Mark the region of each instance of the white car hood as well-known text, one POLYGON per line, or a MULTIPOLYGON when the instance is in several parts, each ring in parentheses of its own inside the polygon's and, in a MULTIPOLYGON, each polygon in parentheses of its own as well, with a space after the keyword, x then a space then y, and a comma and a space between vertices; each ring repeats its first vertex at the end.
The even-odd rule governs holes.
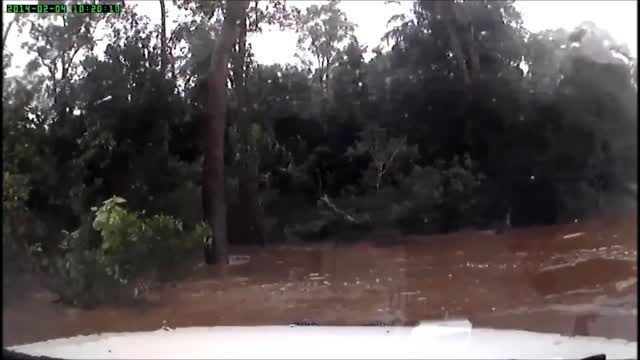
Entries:
POLYGON ((577 359, 604 353, 608 359, 624 359, 637 358, 637 343, 624 340, 589 337, 569 337, 560 335, 511 330, 472 329, 469 321, 423 322, 417 327, 364 327, 296 326, 198 327, 160 330, 148 332, 114 333, 68 338, 12 347, 11 350, 33 355, 72 359, 100 358, 105 359, 205 359, 230 358, 255 359, 259 358, 298 359, 375 359, 404 358, 441 359, 577 359))

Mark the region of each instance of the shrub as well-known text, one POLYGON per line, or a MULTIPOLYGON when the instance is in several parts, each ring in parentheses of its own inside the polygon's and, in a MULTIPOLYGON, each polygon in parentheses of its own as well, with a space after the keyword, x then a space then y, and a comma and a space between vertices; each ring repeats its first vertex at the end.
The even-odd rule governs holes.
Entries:
POLYGON ((139 218, 138 214, 130 212, 120 205, 126 202, 123 198, 113 197, 104 202, 100 208, 92 208, 95 212, 95 218, 93 222, 93 228, 100 233, 102 240, 97 256, 98 261, 104 266, 107 273, 120 281, 125 283, 132 277, 140 275, 142 268, 140 262, 150 252, 150 234, 143 221, 139 218))
POLYGON ((473 162, 469 156, 465 155, 463 159, 455 157, 449 162, 438 162, 432 167, 424 167, 415 166, 411 174, 401 181, 400 188, 402 201, 393 205, 391 217, 402 229, 413 231, 430 232, 455 229, 464 226, 474 218, 479 187, 484 180, 484 176, 475 170, 473 162), (452 219, 466 219, 452 223, 452 219))
POLYGON ((399 227, 405 231, 414 232, 434 232, 440 230, 440 216, 439 211, 443 202, 444 192, 444 182, 442 172, 433 167, 424 167, 415 166, 410 176, 403 179, 400 185, 401 198, 402 200, 392 205, 391 214, 391 218, 399 227))
POLYGON ((445 212, 444 216, 452 218, 452 223, 445 219, 449 224, 445 224, 445 230, 454 230, 460 227, 471 225, 472 220, 477 214, 474 213, 478 199, 478 192, 482 183, 485 179, 484 175, 476 170, 473 162, 469 155, 467 154, 461 159, 457 156, 452 159, 448 166, 441 168, 443 182, 442 207, 443 212, 445 212))
POLYGON ((182 220, 184 226, 188 228, 195 226, 202 220, 202 210, 201 206, 194 206, 194 204, 202 204, 200 187, 192 182, 188 181, 187 182, 168 192, 158 200, 159 206, 159 212, 164 214, 173 216, 182 220))
POLYGON ((363 183, 365 187, 373 188, 377 192, 392 179, 399 176, 403 167, 413 163, 418 154, 418 146, 408 146, 405 137, 394 138, 389 136, 388 131, 385 129, 374 125, 366 128, 361 132, 359 141, 357 141, 354 147, 348 149, 347 153, 350 157, 359 154, 370 153, 372 160, 364 174, 363 183))
POLYGON ((174 217, 160 214, 145 218, 140 217, 137 213, 130 212, 122 206, 127 201, 118 197, 113 197, 104 202, 102 207, 95 209, 95 219, 92 227, 101 234, 102 242, 98 256, 99 261, 104 265, 108 273, 116 279, 127 281, 144 273, 151 272, 161 275, 171 269, 187 256, 199 248, 204 237, 210 233, 207 226, 199 223, 192 231, 185 231, 182 222, 174 217))
POLYGON ((184 231, 182 222, 170 216, 162 215, 155 215, 150 218, 145 220, 145 226, 147 233, 150 251, 147 257, 151 261, 153 269, 162 281, 168 279, 174 274, 174 270, 187 258, 201 248, 202 240, 211 233, 208 226, 202 223, 196 225, 192 231, 184 231))
POLYGON ((127 299, 123 286, 127 282, 122 279, 115 279, 101 263, 98 258, 99 252, 89 247, 89 240, 92 230, 90 223, 86 222, 78 230, 71 232, 63 231, 63 238, 60 244, 61 253, 50 260, 50 270, 52 277, 49 281, 50 290, 56 293, 64 304, 89 308, 102 303, 116 303, 127 299))
POLYGON ((27 213, 25 205, 30 189, 28 185, 28 177, 14 174, 4 171, 3 176, 2 237, 3 261, 3 286, 8 286, 12 280, 16 277, 17 273, 24 269, 24 265, 27 260, 28 250, 28 245, 20 236, 22 228, 22 221, 27 213))
POLYGON ((177 266, 198 249, 204 237, 212 233, 206 224, 197 224, 190 232, 184 229, 181 221, 170 216, 159 214, 147 218, 128 210, 123 206, 127 201, 119 197, 113 197, 103 202, 102 206, 93 208, 95 215, 92 222, 87 221, 81 228, 73 232, 65 232, 61 247, 62 253, 52 260, 52 269, 56 280, 53 289, 65 303, 81 306, 90 306, 102 303, 128 300, 132 294, 127 294, 128 285, 132 284, 141 277, 151 276, 153 280, 167 280, 177 266), (92 233, 100 237, 97 248, 90 247, 92 233))

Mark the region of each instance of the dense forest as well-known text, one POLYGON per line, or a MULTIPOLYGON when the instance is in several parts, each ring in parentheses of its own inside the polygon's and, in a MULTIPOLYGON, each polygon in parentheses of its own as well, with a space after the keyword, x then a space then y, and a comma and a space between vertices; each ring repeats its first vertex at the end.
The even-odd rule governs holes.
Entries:
POLYGON ((343 241, 389 230, 405 234, 432 234, 468 229, 493 229, 569 222, 616 211, 634 202, 637 171, 637 60, 598 25, 586 22, 576 29, 551 29, 533 34, 525 28, 513 1, 415 1, 410 16, 389 14, 389 30, 376 48, 368 49, 355 37, 355 26, 334 0, 320 6, 281 0, 211 1, 173 0, 173 8, 187 19, 167 30, 167 3, 158 0, 162 21, 156 25, 125 1, 100 1, 125 5, 121 14, 21 14, 5 27, 3 39, 3 281, 8 287, 18 272, 35 271, 48 275, 48 283, 66 303, 85 306, 120 299, 120 290, 144 275, 168 280, 186 259, 202 257, 204 245, 208 262, 227 262, 228 246, 289 244, 336 239, 343 241), (268 65, 258 63, 247 39, 271 25, 297 32, 299 65, 282 64, 268 65), (13 31, 29 33, 30 40, 21 45, 30 55, 21 76, 5 76, 13 60, 4 43, 14 41, 13 31), (98 52, 100 40, 109 44, 98 52))

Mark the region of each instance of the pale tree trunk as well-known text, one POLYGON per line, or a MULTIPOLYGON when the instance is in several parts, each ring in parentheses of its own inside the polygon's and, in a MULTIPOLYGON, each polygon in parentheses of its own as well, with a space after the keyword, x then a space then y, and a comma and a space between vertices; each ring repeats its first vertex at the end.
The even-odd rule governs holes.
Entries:
POLYGON ((209 69, 208 81, 210 118, 205 123, 204 134, 204 156, 202 186, 203 210, 206 221, 212 227, 216 261, 223 264, 228 262, 228 248, 225 191, 224 156, 224 148, 226 121, 227 87, 227 70, 231 52, 239 34, 239 23, 245 18, 249 0, 234 0, 227 2, 226 13, 221 33, 217 38, 209 69))
MULTIPOLYGON (((13 25, 16 21, 17 17, 15 14, 12 20, 11 20, 4 31, 3 36, 2 43, 3 73, 3 80, 6 73, 6 70, 4 62, 4 52, 7 38, 10 31, 13 25)), ((3 85, 3 90, 4 88, 4 83, 3 85)))
POLYGON ((2 42, 2 47, 4 52, 4 50, 8 35, 12 27, 16 21, 17 17, 17 15, 14 15, 14 16, 7 26, 5 30, 4 31, 2 42))

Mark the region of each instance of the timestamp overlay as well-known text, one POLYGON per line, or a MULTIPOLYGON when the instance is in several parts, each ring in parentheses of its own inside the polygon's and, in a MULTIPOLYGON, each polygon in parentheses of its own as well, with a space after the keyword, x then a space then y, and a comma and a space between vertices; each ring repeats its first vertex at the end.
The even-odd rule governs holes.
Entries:
POLYGON ((117 14, 122 12, 122 4, 102 4, 80 3, 76 3, 66 4, 62 3, 58 4, 25 4, 16 3, 12 4, 6 4, 6 13, 13 13, 17 14, 26 13, 37 13, 41 14, 46 13, 58 14, 65 13, 115 13, 117 14))

